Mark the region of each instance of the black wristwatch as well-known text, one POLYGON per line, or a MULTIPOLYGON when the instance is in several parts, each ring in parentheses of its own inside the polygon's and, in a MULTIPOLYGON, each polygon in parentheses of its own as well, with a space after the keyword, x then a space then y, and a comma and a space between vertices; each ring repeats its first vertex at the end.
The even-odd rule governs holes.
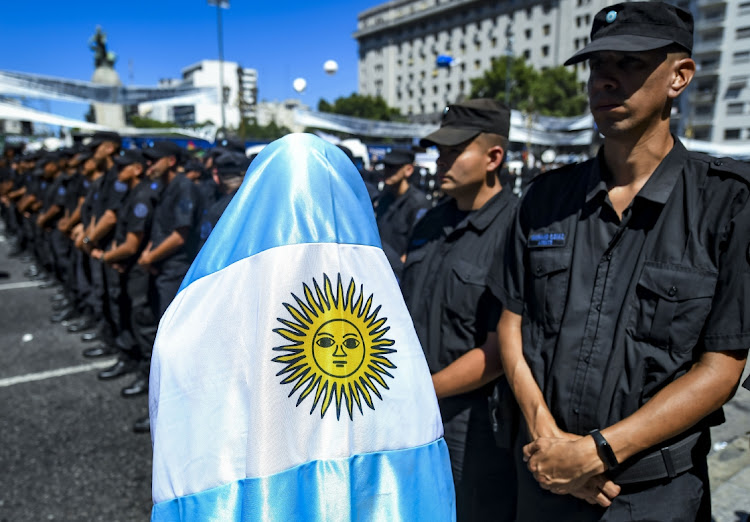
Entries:
POLYGON ((609 470, 616 468, 619 464, 612 448, 597 428, 590 432, 596 444, 599 455, 609 470))

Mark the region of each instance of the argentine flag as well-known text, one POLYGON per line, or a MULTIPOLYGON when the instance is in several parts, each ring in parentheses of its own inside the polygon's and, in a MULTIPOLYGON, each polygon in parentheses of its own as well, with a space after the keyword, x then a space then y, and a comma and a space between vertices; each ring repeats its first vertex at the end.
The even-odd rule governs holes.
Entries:
POLYGON ((395 278, 381 248, 371 204, 360 175, 343 152, 311 134, 292 134, 267 146, 253 162, 242 185, 190 269, 179 292, 161 320, 152 358, 149 399, 153 445, 153 520, 238 521, 454 520, 454 489, 440 415, 428 367, 395 278))

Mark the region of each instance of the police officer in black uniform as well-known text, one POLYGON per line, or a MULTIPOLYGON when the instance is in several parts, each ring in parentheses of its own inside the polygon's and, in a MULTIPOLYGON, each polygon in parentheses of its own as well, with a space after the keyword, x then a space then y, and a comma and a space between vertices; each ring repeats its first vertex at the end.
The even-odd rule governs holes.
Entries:
MULTIPOLYGON (((112 279, 112 273, 117 274, 117 280, 110 283, 110 308, 118 312, 115 320, 117 328, 113 346, 101 346, 83 351, 86 357, 97 357, 118 353, 119 360, 109 373, 116 377, 137 369, 140 365, 147 364, 147 355, 142 352, 136 341, 134 332, 133 311, 148 306, 148 273, 136 263, 149 240, 153 211, 163 188, 160 181, 151 181, 146 177, 147 163, 145 156, 137 150, 127 150, 113 158, 119 169, 118 181, 128 185, 130 190, 118 213, 113 243, 108 250, 94 249, 91 256, 105 263, 112 279)), ((142 387, 127 387, 122 390, 122 395, 128 397, 145 393, 142 387)))
POLYGON ((402 291, 428 362, 440 407, 455 482, 458 520, 514 520, 515 484, 509 448, 497 448, 490 423, 488 398, 501 371, 494 329, 502 309, 501 302, 488 290, 487 275, 492 259, 503 256, 505 233, 518 200, 510 191, 502 189, 497 176, 503 162, 509 132, 510 110, 494 100, 478 99, 450 105, 444 113, 440 129, 422 140, 422 146, 438 145, 440 155, 436 164, 443 191, 449 196, 417 222, 409 243, 402 282, 402 291))
POLYGON ((410 182, 412 176, 415 171, 413 151, 394 150, 387 153, 382 161, 384 182, 384 190, 375 200, 373 205, 380 234, 381 242, 390 246, 399 257, 406 253, 409 237, 415 224, 431 206, 430 202, 422 192, 412 186, 410 182))
POLYGON ((220 189, 223 194, 215 203, 209 207, 203 215, 199 225, 199 244, 198 249, 202 248, 216 224, 240 187, 250 163, 249 159, 243 153, 227 151, 215 158, 213 165, 213 181, 220 189))
MULTIPOLYGON (((183 153, 181 148, 172 141, 156 142, 153 147, 143 151, 145 157, 153 162, 146 173, 151 180, 161 182, 165 187, 154 210, 149 243, 139 256, 138 265, 149 272, 149 307, 134 311, 135 335, 139 348, 149 361, 159 321, 176 294, 183 279, 197 251, 197 219, 198 195, 194 184, 176 169, 183 153)), ((149 364, 145 363, 139 367, 136 379, 130 386, 130 395, 138 395, 134 391, 147 392, 149 364)), ((147 431, 148 417, 136 420, 135 431, 147 431)))
POLYGON ((566 63, 589 60, 588 92, 592 113, 605 142, 595 159, 539 176, 530 186, 511 229, 505 258, 492 270, 492 287, 506 304, 498 329, 503 365, 525 419, 518 446, 519 520, 711 520, 706 455, 710 445, 709 427, 724 422, 720 407, 736 392, 750 344, 750 170, 745 164, 689 152, 668 128, 672 102, 688 87, 697 66, 690 56, 693 40, 693 18, 688 12, 662 2, 622 3, 603 8, 594 18, 590 43, 566 63))

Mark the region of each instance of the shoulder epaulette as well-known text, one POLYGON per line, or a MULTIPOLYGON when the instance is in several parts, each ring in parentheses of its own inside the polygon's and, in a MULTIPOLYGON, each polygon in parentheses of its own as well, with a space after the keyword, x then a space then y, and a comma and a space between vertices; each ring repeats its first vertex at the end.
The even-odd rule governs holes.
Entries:
POLYGON ((568 174, 569 172, 588 164, 597 158, 592 158, 580 163, 571 163, 549 171, 539 174, 532 179, 529 183, 535 183, 542 180, 547 179, 553 176, 562 175, 568 174))
POLYGON ((750 185, 750 163, 737 160, 733 158, 725 157, 716 158, 704 153, 691 152, 691 157, 704 162, 708 164, 709 172, 713 172, 717 175, 729 175, 742 181, 750 185))

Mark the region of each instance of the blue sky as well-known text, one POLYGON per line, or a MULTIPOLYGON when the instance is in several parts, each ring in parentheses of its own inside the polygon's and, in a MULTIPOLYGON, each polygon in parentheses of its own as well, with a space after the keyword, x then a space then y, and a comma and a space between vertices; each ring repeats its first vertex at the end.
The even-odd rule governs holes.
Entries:
MULTIPOLYGON (((93 52, 88 49, 88 40, 94 34, 97 25, 101 25, 108 38, 108 48, 119 55, 115 66, 124 84, 155 85, 160 78, 179 77, 182 68, 203 59, 214 59, 218 57, 216 8, 208 5, 206 0, 18 0, 3 1, 0 17, 0 69, 34 73, 89 81, 93 71, 93 52)), ((223 11, 224 59, 259 70, 259 100, 278 100, 298 96, 291 87, 295 77, 304 77, 309 84, 301 99, 314 108, 321 97, 331 100, 357 91, 357 45, 351 34, 356 30, 358 13, 385 0, 279 0, 265 1, 231 0, 231 8, 223 11), (332 77, 324 73, 323 64, 328 58, 339 62, 339 72, 332 77)), ((34 102, 33 107, 79 118, 87 111, 86 105, 57 102, 34 102)))

